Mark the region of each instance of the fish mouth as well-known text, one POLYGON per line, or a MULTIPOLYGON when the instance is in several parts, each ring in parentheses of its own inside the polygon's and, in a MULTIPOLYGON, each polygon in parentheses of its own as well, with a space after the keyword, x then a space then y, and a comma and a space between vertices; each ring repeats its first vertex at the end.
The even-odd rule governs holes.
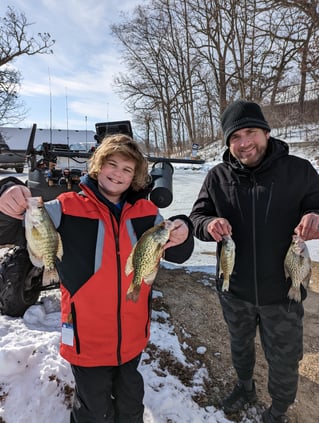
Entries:
POLYGON ((306 246, 303 240, 300 236, 296 235, 293 235, 293 239, 292 241, 293 245, 293 249, 296 254, 303 256, 304 252, 305 254, 306 246))
POLYGON ((33 207, 42 208, 44 204, 43 201, 42 197, 28 197, 26 200, 26 208, 29 209, 33 207))
POLYGON ((175 228, 176 225, 174 221, 168 220, 166 221, 164 221, 164 225, 165 229, 171 230, 175 228))

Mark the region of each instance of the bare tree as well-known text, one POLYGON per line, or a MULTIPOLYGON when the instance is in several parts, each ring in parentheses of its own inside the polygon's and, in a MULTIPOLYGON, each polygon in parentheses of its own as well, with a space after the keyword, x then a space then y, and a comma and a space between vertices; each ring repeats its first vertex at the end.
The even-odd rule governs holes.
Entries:
POLYGON ((128 102, 129 109, 133 112, 147 115, 155 110, 158 114, 159 125, 164 131, 163 136, 166 152, 169 156, 173 151, 173 140, 174 120, 178 114, 178 107, 181 103, 181 93, 185 88, 184 84, 187 76, 179 71, 177 64, 181 58, 180 54, 181 48, 176 39, 178 33, 175 27, 176 22, 171 15, 172 10, 167 8, 168 2, 164 0, 154 1, 151 8, 137 8, 133 19, 111 27, 113 33, 121 43, 123 50, 123 57, 130 72, 126 75, 120 75, 114 80, 119 92, 128 102))
POLYGON ((25 111, 24 104, 19 101, 17 91, 17 87, 19 84, 20 76, 16 70, 10 69, 3 71, 0 70, 0 122, 3 126, 10 122, 13 123, 17 122, 25 115, 25 111), (14 117, 19 117, 19 119, 14 119, 14 117))
POLYGON ((315 0, 244 0, 240 2, 236 0, 151 0, 148 6, 137 8, 136 13, 122 24, 111 27, 123 49, 123 58, 128 68, 128 73, 115 78, 115 84, 121 95, 128 103, 130 109, 146 127, 149 148, 154 140, 158 141, 162 137, 167 154, 176 153, 176 148, 198 142, 212 141, 219 132, 219 116, 229 102, 240 97, 275 106, 287 91, 287 84, 299 82, 299 105, 305 97, 303 88, 309 80, 317 81, 319 77, 318 34, 318 12, 314 8, 315 0))
POLYGON ((23 104, 19 98, 19 91, 21 80, 21 76, 20 72, 13 68, 12 64, 16 58, 22 55, 32 56, 36 54, 52 54, 53 52, 51 48, 55 42, 51 37, 49 33, 38 33, 37 38, 28 35, 27 30, 32 24, 28 22, 24 13, 16 11, 13 7, 8 6, 7 11, 4 17, 0 18, 0 124, 16 123, 22 120, 25 116, 26 111, 23 104))
POLYGON ((288 10, 293 18, 293 24, 295 31, 293 35, 286 35, 297 46, 293 61, 297 63, 299 67, 299 78, 300 84, 298 104, 301 118, 304 113, 304 109, 306 90, 306 85, 312 80, 316 81, 318 77, 319 55, 318 57, 319 31, 319 7, 318 0, 272 0, 272 7, 276 10, 288 10))

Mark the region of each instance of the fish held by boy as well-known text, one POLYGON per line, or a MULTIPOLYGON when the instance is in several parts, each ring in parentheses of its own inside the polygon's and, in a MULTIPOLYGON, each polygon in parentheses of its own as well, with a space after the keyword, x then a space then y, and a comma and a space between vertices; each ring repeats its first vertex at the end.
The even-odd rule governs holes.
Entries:
POLYGON ((302 284, 306 289, 309 284, 311 276, 311 261, 308 248, 306 244, 302 238, 297 235, 293 235, 291 243, 285 257, 284 264, 285 276, 290 278, 292 283, 288 293, 288 298, 297 302, 301 302, 301 292, 300 288, 302 284))
POLYGON ((142 282, 143 281, 147 284, 151 285, 154 281, 159 268, 161 258, 162 258, 165 245, 169 239, 170 233, 175 227, 174 221, 164 220, 159 224, 145 231, 141 237, 134 246, 126 262, 125 272, 127 276, 133 271, 134 271, 133 279, 127 291, 126 299, 134 302, 138 301, 140 291, 142 282))
POLYGON ((44 206, 44 203, 42 197, 31 197, 27 199, 27 205, 25 217, 25 232, 27 243, 27 248, 31 262, 35 266, 41 268, 43 267, 43 278, 42 282, 44 286, 59 281, 59 277, 55 265, 55 260, 57 256, 61 261, 63 254, 63 248, 61 238, 44 206))
POLYGON ((230 235, 224 235, 222 241, 222 246, 220 256, 220 263, 219 278, 223 273, 223 280, 222 291, 229 291, 229 281, 234 267, 235 261, 235 244, 233 240, 230 235))

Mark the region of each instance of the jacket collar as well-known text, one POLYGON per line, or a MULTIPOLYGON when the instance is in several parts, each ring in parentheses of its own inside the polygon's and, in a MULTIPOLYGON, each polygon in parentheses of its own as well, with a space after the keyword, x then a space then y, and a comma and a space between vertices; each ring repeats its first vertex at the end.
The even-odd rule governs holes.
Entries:
POLYGON ((223 162, 229 165, 236 170, 240 170, 246 172, 256 171, 256 172, 264 169, 271 165, 274 161, 280 158, 289 154, 289 147, 287 143, 281 140, 271 137, 270 136, 268 143, 266 153, 263 159, 259 165, 254 168, 250 168, 246 166, 239 162, 230 152, 229 148, 224 152, 223 157, 223 162))
POLYGON ((97 181, 88 175, 84 175, 81 179, 80 185, 83 190, 85 195, 91 196, 105 205, 109 208, 114 215, 118 216, 125 202, 130 204, 134 204, 138 200, 143 198, 147 198, 147 197, 151 190, 151 186, 149 186, 144 189, 139 191, 135 191, 130 188, 123 194, 121 199, 122 207, 118 207, 118 206, 111 202, 102 195, 98 189, 97 181))

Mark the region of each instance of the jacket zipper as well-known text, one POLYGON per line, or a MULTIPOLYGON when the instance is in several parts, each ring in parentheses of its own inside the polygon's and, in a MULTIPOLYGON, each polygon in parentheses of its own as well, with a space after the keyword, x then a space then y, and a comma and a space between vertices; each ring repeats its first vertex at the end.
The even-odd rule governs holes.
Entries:
POLYGON ((265 217, 265 223, 267 223, 269 215, 270 206, 272 198, 274 182, 272 182, 271 185, 270 190, 269 197, 266 210, 265 217))
POLYGON ((258 296, 257 277, 257 270, 256 249, 256 226, 255 228, 256 222, 256 205, 255 203, 257 188, 256 180, 254 174, 251 175, 252 185, 252 226, 253 248, 253 264, 254 280, 255 294, 255 298, 256 306, 259 306, 258 296))
POLYGON ((111 213, 111 219, 114 236, 116 252, 117 268, 118 289, 118 293, 117 316, 118 337, 117 350, 117 357, 118 365, 121 365, 122 362, 121 357, 121 343, 122 339, 121 316, 121 267, 120 254, 119 241, 118 230, 115 225, 119 226, 118 222, 115 224, 113 215, 111 213))

